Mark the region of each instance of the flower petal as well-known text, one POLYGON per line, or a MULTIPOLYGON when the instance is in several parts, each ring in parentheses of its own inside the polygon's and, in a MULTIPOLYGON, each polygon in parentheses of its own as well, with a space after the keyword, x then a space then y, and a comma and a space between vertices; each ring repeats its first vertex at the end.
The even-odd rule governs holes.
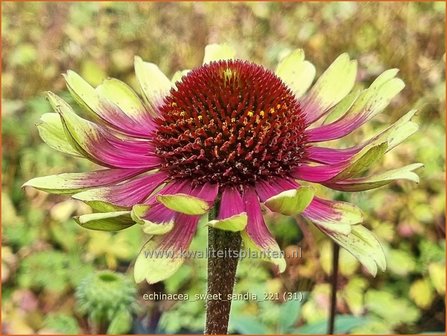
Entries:
POLYGON ((72 147, 65 134, 60 117, 57 113, 46 113, 41 116, 39 121, 36 126, 37 126, 39 134, 43 141, 47 144, 52 148, 61 152, 75 156, 80 156, 78 151, 72 147))
POLYGON ((77 223, 81 226, 87 229, 97 230, 104 231, 118 231, 129 227, 135 224, 130 215, 130 211, 115 211, 117 212, 96 213, 88 214, 79 216, 74 218, 77 223))
POLYGON ((373 82, 370 87, 362 92, 349 109, 346 114, 335 121, 324 125, 307 130, 308 142, 314 142, 327 141, 337 139, 346 136, 382 111, 399 92, 403 89, 405 85, 401 79, 392 77, 396 74, 396 71, 386 71, 373 82))
POLYGON ((296 98, 299 98, 305 93, 312 83, 315 76, 316 71, 314 65, 305 59, 304 51, 301 49, 296 49, 282 60, 278 65, 275 72, 277 76, 281 78, 292 90, 296 98))
MULTIPOLYGON (((149 212, 154 209, 150 205, 142 204, 137 204, 132 207, 131 216, 134 221, 139 224, 142 225, 142 229, 144 233, 151 235, 157 235, 164 234, 168 232, 173 228, 174 224, 174 214, 172 212, 172 219, 168 219, 167 221, 161 222, 153 222, 144 218, 148 216, 149 212)), ((160 203, 159 208, 164 207, 160 203)), ((170 213, 166 216, 170 217, 170 213)), ((155 204, 155 209, 157 206, 155 204)))
POLYGON ((247 222, 247 215, 245 209, 244 202, 241 195, 238 190, 234 187, 228 187, 223 190, 220 205, 219 213, 217 219, 213 220, 208 223, 209 226, 223 230, 230 231, 234 232, 241 231, 246 228, 247 222))
MULTIPOLYGON (((147 150, 147 153, 144 154, 134 150, 132 141, 128 141, 120 140, 93 123, 77 116, 68 104, 56 95, 49 93, 49 100, 53 107, 61 116, 63 126, 67 136, 73 147, 90 160, 101 165, 120 168, 151 168, 158 167, 160 163, 160 159, 150 153, 150 146, 147 150), (129 147, 129 151, 124 150, 129 147)), ((134 145, 139 149, 141 142, 134 145)))
POLYGON ((299 189, 288 190, 270 198, 264 203, 271 211, 283 214, 284 215, 291 216, 296 215, 300 213, 305 210, 312 200, 314 195, 314 191, 312 187, 301 186, 299 189))
POLYGON ((357 62, 354 60, 350 60, 348 54, 344 53, 338 57, 320 77, 303 100, 303 109, 306 114, 306 120, 308 125, 317 120, 327 112, 332 107, 342 100, 352 89, 354 85, 357 72, 357 62))
POLYGON ((258 197, 254 189, 246 189, 243 196, 245 203, 246 211, 248 218, 248 223, 246 229, 240 233, 244 244, 245 248, 252 250, 259 251, 262 258, 271 262, 278 266, 279 272, 283 272, 286 267, 286 263, 282 253, 277 243, 271 234, 264 221, 258 197))
POLYGON ((267 181, 263 180, 256 183, 256 191, 259 198, 261 202, 264 202, 272 197, 277 195, 285 191, 299 188, 299 184, 293 180, 289 178, 272 178, 267 181))
POLYGON ((155 116, 158 114, 158 107, 163 101, 165 96, 167 96, 172 87, 171 81, 167 78, 163 72, 159 69, 157 65, 148 62, 144 62, 138 55, 135 59, 135 73, 142 90, 142 94, 151 114, 155 116))
POLYGON ((213 61, 225 60, 234 59, 236 54, 235 49, 230 46, 226 44, 210 44, 205 47, 205 52, 204 57, 203 64, 209 63, 213 61))
POLYGON ((182 214, 178 214, 176 218, 174 227, 170 232, 165 235, 153 238, 146 243, 136 260, 134 270, 134 279, 138 283, 144 280, 151 284, 161 281, 169 277, 177 271, 179 267, 183 264, 184 258, 183 254, 189 246, 197 226, 198 221, 200 217, 196 216, 190 216, 182 214))
POLYGON ((191 188, 187 180, 179 190, 179 192, 173 193, 169 193, 163 189, 157 197, 157 201, 161 203, 170 209, 189 215, 201 215, 206 213, 212 207, 218 191, 218 185, 206 183, 204 185, 191 188))
POLYGON ((75 194, 73 198, 80 200, 88 204, 93 208, 100 210, 104 203, 126 208, 130 208, 136 204, 141 203, 150 196, 152 192, 164 182, 169 175, 165 172, 161 171, 147 175, 140 175, 133 179, 124 182, 118 185, 115 185, 92 189, 75 194))
POLYGON ((363 215, 359 208, 358 208, 352 204, 346 202, 325 200, 318 197, 314 197, 309 206, 303 211, 302 216, 308 219, 320 228, 324 228, 324 230, 344 234, 349 234, 351 231, 352 225, 363 222, 363 215))
POLYGON ((344 234, 334 231, 327 230, 320 226, 320 230, 326 234, 338 244, 349 252, 374 276, 377 274, 377 265, 384 272, 386 268, 386 261, 383 249, 380 243, 373 233, 361 225, 354 225, 350 233, 348 234, 344 234))
POLYGON ((175 86, 175 83, 179 81, 191 71, 192 70, 186 69, 188 70, 180 70, 175 72, 171 80, 172 85, 175 86))
POLYGON ((332 183, 325 183, 324 185, 332 189, 336 190, 352 192, 363 191, 378 188, 385 185, 397 180, 403 179, 419 183, 419 178, 417 174, 412 171, 419 168, 424 165, 420 163, 417 163, 409 165, 396 169, 392 170, 376 175, 368 177, 352 179, 348 179, 332 183))
POLYGON ((137 175, 141 173, 141 170, 125 169, 106 169, 83 173, 66 173, 34 178, 26 182, 22 187, 26 187, 28 186, 51 193, 60 194, 70 194, 78 192, 84 189, 116 183, 137 175))

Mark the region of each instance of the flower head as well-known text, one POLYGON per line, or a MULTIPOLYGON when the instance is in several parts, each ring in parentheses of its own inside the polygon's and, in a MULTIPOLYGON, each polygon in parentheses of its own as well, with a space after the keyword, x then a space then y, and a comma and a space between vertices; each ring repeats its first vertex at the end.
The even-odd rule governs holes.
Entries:
POLYGON ((357 64, 345 54, 340 55, 314 84, 315 67, 305 60, 303 50, 296 50, 280 62, 275 72, 255 64, 234 58, 234 50, 224 45, 210 45, 205 50, 204 64, 196 69, 177 73, 171 82, 154 64, 135 59, 136 74, 141 87, 142 101, 132 89, 118 80, 109 79, 95 89, 70 70, 65 77, 69 90, 89 114, 89 120, 81 118, 59 97, 50 92, 49 99, 56 112, 43 115, 39 127, 40 136, 52 147, 68 154, 87 158, 106 169, 84 173, 71 173, 32 179, 25 184, 49 192, 70 194, 90 205, 96 212, 78 217, 77 222, 84 227, 99 230, 121 230, 135 224, 141 225, 144 232, 152 236, 145 245, 135 264, 135 280, 153 283, 167 278, 179 268, 183 261, 180 253, 187 250, 200 218, 218 203, 218 215, 207 224, 218 229, 240 232, 246 247, 265 252, 282 272, 285 268, 285 260, 278 254, 268 253, 280 250, 262 218, 261 203, 272 211, 291 216, 300 215, 311 221, 323 232, 354 255, 372 274, 376 274, 378 266, 385 270, 385 259, 380 244, 371 232, 361 225, 362 213, 354 204, 323 199, 314 195, 312 183, 342 191, 361 191, 380 187, 398 179, 419 180, 414 170, 422 165, 416 164, 371 176, 364 176, 369 166, 417 130, 417 125, 410 120, 416 111, 410 112, 375 136, 351 147, 339 149, 323 144, 347 136, 382 111, 404 86, 395 69, 383 72, 367 89, 351 92, 355 82, 357 64))

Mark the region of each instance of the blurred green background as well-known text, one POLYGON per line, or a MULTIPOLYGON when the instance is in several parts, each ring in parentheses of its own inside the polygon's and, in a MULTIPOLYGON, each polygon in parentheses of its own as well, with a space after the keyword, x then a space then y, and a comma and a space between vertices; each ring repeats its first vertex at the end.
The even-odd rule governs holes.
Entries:
MULTIPOLYGON (((43 113, 51 111, 43 92, 51 90, 69 99, 61 73, 73 68, 94 86, 110 75, 134 85, 133 55, 155 63, 170 77, 178 70, 201 65, 205 44, 224 41, 235 46, 240 57, 258 62, 272 69, 283 55, 297 47, 304 48, 308 59, 316 65, 318 76, 342 51, 359 60, 358 86, 366 86, 385 69, 397 67, 407 86, 385 111, 351 140, 358 140, 416 107, 420 131, 389 154, 378 169, 393 168, 414 162, 424 162, 420 185, 402 182, 375 191, 349 196, 367 213, 366 224, 382 241, 387 254, 388 270, 371 278, 347 252, 342 251, 337 306, 338 313, 337 332, 362 334, 440 332, 445 330, 445 164, 445 3, 140 3, 24 3, 2 2, 2 299, 2 330, 7 333, 61 333, 72 334, 93 332, 124 333, 199 333, 203 331, 204 301, 145 301, 142 294, 155 292, 196 294, 205 292, 206 260, 188 260, 176 275, 160 284, 133 289, 131 278, 133 261, 144 239, 137 226, 119 233, 92 232, 78 227, 71 217, 89 211, 87 206, 67 198, 19 188, 25 181, 36 176, 93 169, 93 164, 53 151, 39 139, 35 124, 43 113), (102 315, 101 307, 95 306, 87 284, 114 283, 109 292, 96 292, 108 299, 122 285, 120 304, 109 303, 110 313, 102 315), (111 270, 120 274, 94 273, 100 270, 111 270)), ((234 301, 230 330, 235 333, 324 333, 328 309, 331 243, 312 227, 302 223, 299 228, 293 220, 269 215, 268 221, 281 247, 289 254, 301 247, 303 258, 287 257, 288 267, 284 275, 275 275, 269 264, 245 260, 240 263, 236 290, 240 293, 280 293, 280 299, 264 301, 234 301), (304 299, 284 301, 281 293, 305 291, 304 299)), ((191 249, 203 249, 206 243, 206 229, 201 227, 191 249)), ((332 198, 340 196, 320 190, 332 198)))

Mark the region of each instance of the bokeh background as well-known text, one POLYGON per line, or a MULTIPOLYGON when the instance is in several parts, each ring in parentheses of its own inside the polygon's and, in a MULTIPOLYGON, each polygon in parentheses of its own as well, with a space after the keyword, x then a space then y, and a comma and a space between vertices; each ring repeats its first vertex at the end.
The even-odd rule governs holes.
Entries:
MULTIPOLYGON (((93 169, 92 164, 66 156, 51 149, 40 140, 35 125, 43 113, 51 111, 43 92, 50 90, 58 93, 71 102, 60 74, 72 68, 95 86, 108 76, 136 85, 133 69, 134 54, 157 64, 171 77, 175 71, 200 65, 205 45, 214 42, 226 42, 235 46, 240 57, 258 62, 272 69, 280 58, 296 47, 304 48, 308 59, 316 65, 318 76, 342 51, 359 60, 358 87, 366 87, 385 69, 397 67, 407 86, 385 111, 351 140, 359 140, 416 107, 420 131, 388 155, 379 168, 393 168, 414 162, 424 162, 420 184, 400 182, 378 190, 349 196, 366 212, 366 225, 376 233, 386 250, 389 269, 373 278, 346 252, 342 250, 337 305, 337 332, 362 334, 440 332, 445 330, 445 174, 445 6, 443 2, 429 3, 120 3, 24 3, 2 2, 2 327, 5 333, 58 333, 71 334, 95 332, 122 333, 203 333, 204 301, 144 300, 144 293, 205 293, 206 260, 188 260, 176 275, 158 285, 134 287, 131 278, 133 261, 144 239, 137 226, 118 233, 93 232, 79 227, 70 217, 90 211, 87 206, 68 198, 20 188, 25 181, 36 176, 93 169), (111 312, 97 325, 88 316, 103 309, 90 303, 95 295, 103 295, 111 312), (83 295, 88 283, 113 282, 111 292, 83 295), (97 275, 95 281, 90 280, 99 270, 111 270, 117 274, 97 275), (117 304, 114 294, 126 297, 117 304)), ((325 333, 328 313, 331 243, 310 225, 268 215, 270 226, 280 245, 289 254, 301 248, 302 258, 287 257, 288 268, 283 275, 276 275, 269 264, 247 260, 241 261, 236 289, 237 293, 280 293, 280 298, 266 301, 240 300, 233 303, 231 331, 235 333, 325 333), (306 291, 305 300, 283 301, 282 292, 306 291)), ((191 249, 203 249, 206 244, 206 229, 201 227, 191 249)), ((322 190, 328 197, 341 197, 322 190)))

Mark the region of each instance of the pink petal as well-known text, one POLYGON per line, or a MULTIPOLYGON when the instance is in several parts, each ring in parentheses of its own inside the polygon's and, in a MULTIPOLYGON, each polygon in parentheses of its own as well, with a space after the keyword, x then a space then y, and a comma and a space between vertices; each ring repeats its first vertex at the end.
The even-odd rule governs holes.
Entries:
POLYGON ((259 200, 255 190, 251 188, 248 188, 244 190, 243 198, 245 203, 245 207, 248 218, 248 224, 247 222, 246 232, 255 244, 263 248, 269 248, 273 245, 276 245, 276 241, 271 234, 265 222, 263 217, 259 200))
POLYGON ((255 187, 257 194, 259 197, 261 202, 265 202, 268 199, 284 191, 288 190, 297 189, 299 186, 299 184, 292 180, 288 178, 275 178, 268 181, 261 181, 257 182, 255 187))
POLYGON ((160 249, 165 249, 167 250, 173 247, 181 251, 187 250, 190 244, 196 230, 197 224, 201 216, 192 216, 178 213, 176 217, 173 229, 168 233, 164 235, 160 243, 160 249))
POLYGON ((306 151, 308 160, 318 163, 330 165, 339 164, 343 162, 349 161, 353 155, 357 154, 366 144, 365 145, 348 148, 344 149, 340 149, 321 147, 308 147, 306 151))
POLYGON ((225 187, 222 193, 222 199, 221 197, 218 219, 223 219, 228 218, 241 213, 245 211, 244 203, 241 195, 237 188, 233 187, 225 187))
POLYGON ((341 118, 329 124, 309 129, 306 132, 307 137, 309 142, 316 142, 327 141, 336 139, 341 138, 349 134, 361 126, 365 122, 368 120, 366 113, 362 113, 354 116, 350 118, 341 118))
POLYGON ((336 164, 332 165, 320 165, 318 166, 302 165, 294 169, 291 173, 292 176, 300 180, 317 183, 327 181, 334 177, 349 165, 349 161, 336 164))

